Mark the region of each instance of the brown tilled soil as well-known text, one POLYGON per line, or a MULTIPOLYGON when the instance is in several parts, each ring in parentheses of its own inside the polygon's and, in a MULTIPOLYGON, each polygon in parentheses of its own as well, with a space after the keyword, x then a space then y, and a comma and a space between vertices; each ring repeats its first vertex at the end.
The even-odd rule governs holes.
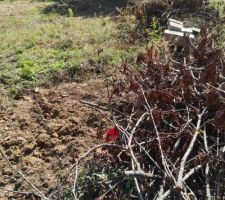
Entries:
MULTIPOLYGON (((41 191, 46 194, 57 186, 66 173, 66 169, 74 163, 77 157, 99 142, 96 137, 96 133, 100 123, 108 127, 106 118, 91 108, 89 108, 80 103, 80 100, 90 101, 105 107, 107 103, 107 92, 104 86, 104 82, 100 80, 90 80, 84 83, 62 83, 49 89, 43 88, 34 88, 25 96, 21 99, 16 101, 6 110, 0 113, 0 146, 15 169, 21 172, 41 191)), ((32 199, 25 195, 3 191, 1 188, 17 191, 34 191, 24 180, 9 164, 4 157, 0 155, 0 200, 13 199, 32 199)))

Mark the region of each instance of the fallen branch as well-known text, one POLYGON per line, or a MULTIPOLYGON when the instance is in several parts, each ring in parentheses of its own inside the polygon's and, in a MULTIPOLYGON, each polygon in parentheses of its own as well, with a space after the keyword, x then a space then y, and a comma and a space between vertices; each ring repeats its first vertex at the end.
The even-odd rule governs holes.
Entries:
POLYGON ((153 179, 163 180, 163 177, 156 175, 154 175, 151 173, 144 172, 143 170, 136 170, 134 171, 130 170, 132 171, 127 171, 123 172, 126 174, 124 175, 131 176, 141 176, 153 179))
POLYGON ((94 107, 95 108, 100 109, 104 111, 108 111, 109 109, 105 107, 100 106, 92 102, 84 101, 85 100, 80 100, 80 104, 81 103, 92 108, 94 107))
POLYGON ((7 157, 2 149, 0 147, 0 152, 4 158, 7 162, 10 167, 16 172, 21 175, 22 178, 36 191, 35 195, 40 197, 41 198, 45 200, 49 200, 42 192, 31 183, 32 182, 28 180, 25 176, 25 175, 20 172, 16 169, 15 168, 11 163, 7 157))
MULTIPOLYGON (((206 198, 207 200, 211 200, 211 195, 209 181, 209 162, 206 163, 205 173, 206 179, 205 178, 206 188, 206 198)), ((208 154, 209 152, 207 139, 206 130, 203 131, 204 138, 204 142, 205 148, 208 154)))
POLYGON ((177 191, 181 191, 182 190, 183 178, 184 171, 185 169, 185 165, 188 157, 193 149, 194 145, 198 135, 199 135, 200 131, 201 121, 202 121, 202 117, 204 114, 206 109, 204 109, 202 113, 198 115, 198 120, 194 135, 193 136, 193 137, 186 152, 181 160, 180 168, 178 177, 175 188, 177 191))

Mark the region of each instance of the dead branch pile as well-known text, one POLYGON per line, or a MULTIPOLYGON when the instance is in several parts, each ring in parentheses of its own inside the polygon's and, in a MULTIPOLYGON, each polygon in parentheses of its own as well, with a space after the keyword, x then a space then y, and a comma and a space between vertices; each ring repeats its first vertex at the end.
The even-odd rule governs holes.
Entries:
MULTIPOLYGON (((103 149, 101 153, 96 153, 95 161, 89 162, 89 169, 102 176, 100 181, 99 177, 94 181, 89 181, 90 194, 107 199, 128 199, 132 198, 147 199, 222 199, 225 194, 224 180, 225 174, 225 86, 224 84, 225 76, 224 56, 221 50, 213 48, 204 31, 198 45, 191 54, 188 62, 176 62, 165 57, 163 53, 151 48, 139 58, 139 67, 135 68, 124 62, 122 71, 123 77, 114 83, 110 105, 113 112, 112 120, 120 137, 116 142, 118 146, 115 150, 114 147, 103 149)), ((86 182, 83 179, 75 189, 79 195, 86 182)))

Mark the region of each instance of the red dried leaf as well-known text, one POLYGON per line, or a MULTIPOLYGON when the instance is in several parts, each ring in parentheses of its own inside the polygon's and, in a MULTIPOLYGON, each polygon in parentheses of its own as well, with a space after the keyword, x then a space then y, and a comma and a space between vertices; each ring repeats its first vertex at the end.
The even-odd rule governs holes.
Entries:
POLYGON ((210 108, 210 109, 214 109, 218 108, 220 101, 220 95, 218 91, 214 89, 210 90, 205 96, 205 102, 206 106, 210 108))
POLYGON ((218 78, 217 71, 216 72, 216 67, 213 62, 209 64, 201 74, 200 78, 200 82, 203 83, 216 83, 218 78))
POLYGON ((135 92, 138 90, 139 86, 139 84, 134 82, 131 82, 129 88, 131 90, 135 92))
POLYGON ((118 140, 119 136, 119 134, 116 128, 114 128, 116 127, 112 128, 106 131, 106 141, 109 142, 116 142, 114 141, 118 140))
POLYGON ((184 69, 186 70, 184 70, 180 73, 182 73, 182 81, 185 87, 186 87, 193 84, 193 78, 191 73, 190 70, 184 69))

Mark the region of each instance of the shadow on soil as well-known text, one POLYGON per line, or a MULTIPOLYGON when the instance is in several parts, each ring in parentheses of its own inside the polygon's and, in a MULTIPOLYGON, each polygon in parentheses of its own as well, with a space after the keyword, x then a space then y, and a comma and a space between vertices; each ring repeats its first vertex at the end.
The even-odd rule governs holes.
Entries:
POLYGON ((57 13, 61 15, 67 15, 68 13, 68 9, 72 9, 73 13, 74 16, 93 17, 97 16, 112 15, 116 14, 116 12, 115 8, 118 7, 122 7, 126 6, 127 0, 55 0, 55 4, 50 5, 45 8, 44 7, 43 13, 48 14, 53 13, 57 13))

